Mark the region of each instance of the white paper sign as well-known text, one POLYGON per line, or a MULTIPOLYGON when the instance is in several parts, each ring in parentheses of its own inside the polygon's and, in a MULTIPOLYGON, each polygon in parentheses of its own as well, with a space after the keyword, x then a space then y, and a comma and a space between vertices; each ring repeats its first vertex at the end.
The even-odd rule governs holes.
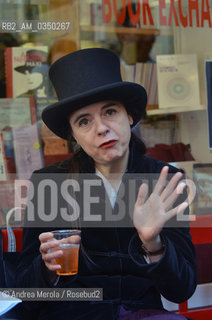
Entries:
POLYGON ((184 106, 196 106, 200 105, 200 97, 199 82, 197 62, 197 58, 196 54, 180 54, 176 55, 159 55, 156 57, 157 65, 158 92, 159 104, 159 108, 164 108, 184 106))

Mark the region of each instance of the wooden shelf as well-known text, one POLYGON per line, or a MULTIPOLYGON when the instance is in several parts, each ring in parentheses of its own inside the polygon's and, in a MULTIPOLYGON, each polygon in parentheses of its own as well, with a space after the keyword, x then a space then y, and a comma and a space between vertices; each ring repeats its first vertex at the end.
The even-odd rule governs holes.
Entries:
POLYGON ((132 28, 126 27, 120 27, 110 26, 86 25, 88 26, 83 25, 82 27, 81 25, 81 31, 92 32, 103 32, 108 33, 127 34, 131 34, 150 35, 158 35, 160 34, 160 30, 155 28, 136 28, 130 27, 132 28))
POLYGON ((146 111, 153 110, 158 110, 159 106, 158 108, 158 105, 147 105, 146 107, 146 111))
POLYGON ((151 116, 152 115, 169 114, 181 113, 194 111, 205 110, 206 110, 206 107, 203 105, 198 105, 196 106, 186 106, 165 108, 150 109, 152 110, 147 109, 147 115, 151 116))

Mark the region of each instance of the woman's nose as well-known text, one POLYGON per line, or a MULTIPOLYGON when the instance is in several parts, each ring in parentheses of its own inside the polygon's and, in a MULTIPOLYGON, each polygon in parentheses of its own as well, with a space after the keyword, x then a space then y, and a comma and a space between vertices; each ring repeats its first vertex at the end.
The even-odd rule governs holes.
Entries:
POLYGON ((100 135, 106 135, 109 131, 109 129, 107 125, 100 119, 97 121, 96 122, 96 126, 97 134, 100 135))

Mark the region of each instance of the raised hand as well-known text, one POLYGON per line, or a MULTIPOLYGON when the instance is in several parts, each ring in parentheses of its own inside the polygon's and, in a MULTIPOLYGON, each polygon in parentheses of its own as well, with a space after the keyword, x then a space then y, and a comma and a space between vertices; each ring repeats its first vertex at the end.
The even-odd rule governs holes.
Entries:
POLYGON ((186 185, 184 182, 178 183, 182 176, 182 173, 179 172, 174 175, 166 186, 168 172, 169 168, 166 165, 161 171, 160 176, 155 186, 153 191, 148 198, 148 184, 142 184, 139 190, 137 198, 134 209, 133 218, 133 222, 136 229, 141 240, 145 246, 149 251, 155 251, 159 249, 161 245, 160 237, 160 233, 165 223, 179 213, 181 213, 185 210, 189 203, 185 202, 180 204, 173 208, 173 205, 183 190, 186 185))

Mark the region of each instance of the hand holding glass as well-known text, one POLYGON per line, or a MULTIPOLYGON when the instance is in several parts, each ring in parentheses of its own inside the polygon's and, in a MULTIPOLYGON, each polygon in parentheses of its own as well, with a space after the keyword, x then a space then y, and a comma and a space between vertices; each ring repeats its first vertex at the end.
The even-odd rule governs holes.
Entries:
POLYGON ((70 238, 68 237, 75 236, 80 236, 82 231, 78 230, 55 230, 57 231, 52 231, 54 238, 55 239, 59 241, 59 249, 63 251, 63 255, 55 259, 57 264, 61 265, 61 269, 60 269, 55 272, 59 275, 73 275, 78 273, 78 262, 79 252, 80 242, 78 243, 70 243, 70 238))

